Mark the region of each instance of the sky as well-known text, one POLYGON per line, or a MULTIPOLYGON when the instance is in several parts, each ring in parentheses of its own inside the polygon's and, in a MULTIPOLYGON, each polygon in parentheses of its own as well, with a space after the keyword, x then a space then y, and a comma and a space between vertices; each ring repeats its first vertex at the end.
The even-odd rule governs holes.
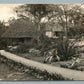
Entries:
MULTIPOLYGON (((0 21, 2 21, 7 22, 10 18, 15 17, 16 19, 16 14, 13 10, 14 8, 20 5, 23 5, 21 4, 0 4, 0 21)), ((44 19, 43 20, 44 22, 44 19)))
POLYGON ((16 17, 16 13, 12 10, 19 5, 21 4, 0 4, 0 20, 3 21, 7 22, 11 17, 16 17))

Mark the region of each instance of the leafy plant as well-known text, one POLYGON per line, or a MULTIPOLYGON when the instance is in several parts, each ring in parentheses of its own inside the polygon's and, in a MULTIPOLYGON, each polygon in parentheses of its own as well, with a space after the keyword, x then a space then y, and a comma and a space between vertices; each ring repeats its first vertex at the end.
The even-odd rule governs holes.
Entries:
POLYGON ((57 49, 58 55, 60 58, 60 60, 64 61, 72 59, 72 57, 74 57, 78 56, 77 48, 75 46, 76 41, 70 41, 69 39, 65 39, 64 41, 64 39, 60 39, 57 44, 57 49))
POLYGON ((0 39, 0 49, 5 49, 7 46, 7 41, 3 39, 0 39))

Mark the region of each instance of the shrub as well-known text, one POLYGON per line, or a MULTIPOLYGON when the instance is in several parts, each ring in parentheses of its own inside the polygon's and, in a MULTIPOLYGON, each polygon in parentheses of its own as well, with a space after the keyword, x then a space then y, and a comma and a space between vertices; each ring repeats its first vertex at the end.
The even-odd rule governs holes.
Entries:
POLYGON ((3 39, 0 39, 0 49, 5 49, 7 46, 7 41, 3 39))
POLYGON ((54 48, 56 48, 56 44, 57 40, 52 38, 50 38, 46 36, 45 35, 41 41, 41 42, 37 47, 36 45, 36 49, 39 49, 41 52, 42 57, 45 51, 46 52, 54 48))
POLYGON ((72 59, 72 57, 74 57, 78 56, 79 52, 78 54, 77 49, 75 46, 75 42, 77 41, 71 41, 68 39, 66 40, 62 39, 64 40, 60 39, 57 44, 57 49, 58 55, 60 58, 60 60, 64 61, 72 59))
POLYGON ((29 43, 22 43, 18 45, 18 47, 12 52, 19 53, 25 53, 29 51, 29 49, 33 47, 34 46, 32 42, 27 42, 29 43))

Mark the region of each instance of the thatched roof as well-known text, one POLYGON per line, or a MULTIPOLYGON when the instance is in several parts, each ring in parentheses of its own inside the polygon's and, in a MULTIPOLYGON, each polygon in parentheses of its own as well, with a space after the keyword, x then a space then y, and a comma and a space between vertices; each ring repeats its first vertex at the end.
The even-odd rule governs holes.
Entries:
POLYGON ((46 23, 46 31, 63 31, 63 27, 59 24, 58 23, 54 23, 50 22, 52 23, 46 23))
POLYGON ((10 25, 9 29, 0 37, 5 38, 19 38, 32 37, 36 35, 35 32, 36 26, 33 22, 29 21, 25 21, 25 20, 18 19, 18 20, 14 22, 14 23, 10 25))

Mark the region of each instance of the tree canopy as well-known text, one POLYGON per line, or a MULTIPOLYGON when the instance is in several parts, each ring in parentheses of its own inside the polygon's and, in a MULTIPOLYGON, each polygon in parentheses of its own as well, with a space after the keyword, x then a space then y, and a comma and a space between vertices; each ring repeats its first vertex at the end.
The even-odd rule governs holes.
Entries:
POLYGON ((6 30, 6 26, 3 24, 5 23, 0 21, 0 38, 1 36, 6 30))
POLYGON ((83 7, 84 5, 82 4, 77 5, 75 4, 26 4, 22 5, 14 9, 14 11, 18 14, 16 15, 20 18, 26 18, 26 19, 28 18, 34 22, 38 25, 37 30, 38 31, 40 32, 43 28, 41 29, 42 24, 41 20, 43 19, 41 18, 46 18, 47 16, 47 23, 50 22, 56 22, 60 24, 63 28, 66 36, 66 38, 68 34, 67 34, 70 28, 80 28, 78 29, 82 28, 83 30, 83 27, 84 23, 83 25, 84 20, 83 18, 84 16, 83 11, 84 13, 83 7))

